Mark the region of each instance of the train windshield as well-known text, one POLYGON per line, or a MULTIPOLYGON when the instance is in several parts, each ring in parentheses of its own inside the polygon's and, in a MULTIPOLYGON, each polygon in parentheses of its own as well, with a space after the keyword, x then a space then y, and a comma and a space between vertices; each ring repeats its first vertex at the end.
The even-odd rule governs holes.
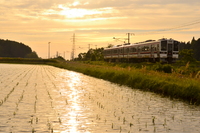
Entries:
POLYGON ((161 41, 161 51, 167 51, 167 41, 161 41))
POLYGON ((178 51, 178 48, 179 42, 175 41, 174 42, 174 51, 178 51))

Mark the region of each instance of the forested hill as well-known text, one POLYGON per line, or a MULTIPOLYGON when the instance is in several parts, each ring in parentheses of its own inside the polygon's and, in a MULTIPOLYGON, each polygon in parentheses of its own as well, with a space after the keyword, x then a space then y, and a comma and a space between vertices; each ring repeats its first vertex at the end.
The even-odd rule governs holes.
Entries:
POLYGON ((35 53, 37 52, 32 51, 32 49, 28 46, 22 43, 16 42, 17 41, 6 40, 0 39, 0 57, 10 57, 25 58, 38 58, 37 54, 35 53))

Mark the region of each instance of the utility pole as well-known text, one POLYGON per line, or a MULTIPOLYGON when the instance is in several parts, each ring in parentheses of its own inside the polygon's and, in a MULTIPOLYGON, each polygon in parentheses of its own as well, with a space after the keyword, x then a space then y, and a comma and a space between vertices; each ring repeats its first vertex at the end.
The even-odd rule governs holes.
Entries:
POLYGON ((71 55, 71 59, 74 60, 75 52, 75 43, 76 39, 75 36, 75 32, 73 35, 73 40, 72 38, 73 42, 72 51, 71 55))
POLYGON ((128 42, 130 45, 130 36, 132 35, 136 35, 133 33, 126 33, 127 36, 128 34, 128 42))
POLYGON ((48 42, 48 59, 50 59, 50 43, 52 42, 48 42))
POLYGON ((57 59, 59 55, 58 54, 58 50, 56 53, 56 54, 57 59))
POLYGON ((90 45, 91 45, 93 44, 88 44, 88 50, 90 50, 90 45))

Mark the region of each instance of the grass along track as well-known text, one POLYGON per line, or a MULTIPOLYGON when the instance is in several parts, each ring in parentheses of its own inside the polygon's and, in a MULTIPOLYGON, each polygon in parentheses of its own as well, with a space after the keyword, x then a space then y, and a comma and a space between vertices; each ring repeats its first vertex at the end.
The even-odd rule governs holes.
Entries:
POLYGON ((200 104, 200 79, 198 78, 192 78, 175 73, 171 73, 169 74, 162 72, 147 70, 145 66, 141 69, 137 69, 133 67, 121 68, 123 67, 105 65, 105 62, 102 66, 102 64, 87 63, 74 61, 74 62, 71 61, 69 62, 50 63, 50 65, 82 73, 87 75, 106 80, 122 85, 125 85, 134 88, 140 89, 145 91, 149 91, 161 94, 161 95, 170 97, 171 98, 176 98, 181 99, 190 103, 191 104, 200 104))

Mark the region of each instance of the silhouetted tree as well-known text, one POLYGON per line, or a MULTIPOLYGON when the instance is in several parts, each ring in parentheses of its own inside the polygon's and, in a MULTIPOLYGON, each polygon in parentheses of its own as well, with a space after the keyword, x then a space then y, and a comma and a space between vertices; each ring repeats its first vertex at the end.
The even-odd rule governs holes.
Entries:
POLYGON ((32 49, 28 46, 22 43, 21 43, 14 41, 0 39, 0 57, 18 57, 23 58, 32 56, 30 57, 34 58, 32 57, 38 58, 37 54, 35 53, 37 52, 32 52, 32 49))

